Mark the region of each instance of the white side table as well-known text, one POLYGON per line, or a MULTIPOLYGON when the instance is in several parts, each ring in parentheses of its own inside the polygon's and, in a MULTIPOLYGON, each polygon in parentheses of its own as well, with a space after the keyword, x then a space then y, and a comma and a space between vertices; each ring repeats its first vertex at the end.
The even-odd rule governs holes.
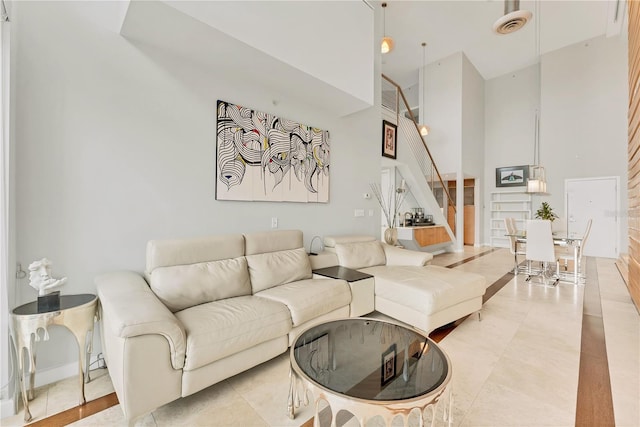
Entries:
POLYGON ((313 270, 313 274, 330 278, 343 280, 347 281, 351 289, 352 297, 352 301, 350 305, 350 317, 359 317, 370 313, 374 311, 374 276, 349 268, 341 266, 334 266, 313 270))
POLYGON ((80 294, 76 295, 60 295, 60 306, 58 310, 39 311, 37 302, 33 302, 22 305, 12 310, 10 330, 18 362, 18 373, 24 407, 24 418, 26 422, 31 420, 32 416, 29 410, 28 401, 33 399, 34 393, 36 349, 33 343, 41 340, 37 330, 42 329, 44 333, 43 338, 46 342, 49 338, 47 327, 51 325, 61 325, 70 330, 76 339, 79 349, 79 372, 78 376, 80 387, 80 404, 85 404, 84 382, 89 380, 88 367, 92 346, 94 324, 98 315, 97 306, 98 300, 96 295, 90 294, 80 294), (27 391, 24 376, 25 354, 29 362, 29 388, 27 391))

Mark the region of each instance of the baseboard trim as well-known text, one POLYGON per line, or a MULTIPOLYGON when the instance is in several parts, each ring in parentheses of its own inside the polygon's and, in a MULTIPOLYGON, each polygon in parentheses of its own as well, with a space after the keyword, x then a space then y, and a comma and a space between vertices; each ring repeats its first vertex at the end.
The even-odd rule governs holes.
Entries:
POLYGON ((0 418, 5 418, 16 414, 16 402, 15 397, 4 399, 0 401, 0 418))
POLYGON ((35 387, 39 387, 53 383, 74 376, 78 374, 78 362, 74 362, 68 364, 56 367, 45 369, 36 368, 35 383, 35 387))

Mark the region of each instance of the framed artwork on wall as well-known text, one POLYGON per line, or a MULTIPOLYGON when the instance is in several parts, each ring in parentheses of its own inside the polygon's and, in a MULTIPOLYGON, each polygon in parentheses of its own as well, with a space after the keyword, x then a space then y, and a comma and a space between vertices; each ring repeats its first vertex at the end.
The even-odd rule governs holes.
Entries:
POLYGON ((329 203, 330 144, 328 131, 225 101, 219 100, 217 104, 216 171, 216 200, 329 203))
POLYGON ((396 125, 385 120, 383 120, 382 133, 382 156, 394 159, 396 159, 397 153, 397 127, 396 125))
POLYGON ((496 169, 496 187, 511 187, 526 186, 529 174, 529 165, 524 165, 522 166, 500 167, 496 169))

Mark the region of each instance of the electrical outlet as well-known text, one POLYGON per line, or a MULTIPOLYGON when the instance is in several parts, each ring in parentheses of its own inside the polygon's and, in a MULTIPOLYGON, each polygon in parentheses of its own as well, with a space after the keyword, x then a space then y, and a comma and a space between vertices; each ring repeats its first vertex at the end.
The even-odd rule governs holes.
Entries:
POLYGON ((373 209, 369 209, 368 214, 371 218, 374 214, 374 210, 373 209))
POLYGON ((271 228, 278 228, 278 218, 276 217, 272 217, 271 220, 271 228))
POLYGON ((365 216, 364 211, 364 209, 356 209, 354 213, 354 216, 357 217, 363 217, 365 216))

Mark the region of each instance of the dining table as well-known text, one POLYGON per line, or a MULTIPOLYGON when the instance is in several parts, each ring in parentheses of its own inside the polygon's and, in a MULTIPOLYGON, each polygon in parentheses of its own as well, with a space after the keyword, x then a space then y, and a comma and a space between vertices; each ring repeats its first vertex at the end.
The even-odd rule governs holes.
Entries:
MULTIPOLYGON (((577 284, 582 283, 586 280, 586 275, 579 267, 580 247, 584 236, 575 233, 557 232, 553 232, 552 234, 554 246, 563 247, 571 247, 573 251, 573 271, 569 272, 561 271, 559 274, 559 281, 570 282, 577 284)), ((518 246, 526 244, 526 232, 519 230, 512 234, 508 233, 504 235, 515 238, 513 250, 517 252, 518 246)))

